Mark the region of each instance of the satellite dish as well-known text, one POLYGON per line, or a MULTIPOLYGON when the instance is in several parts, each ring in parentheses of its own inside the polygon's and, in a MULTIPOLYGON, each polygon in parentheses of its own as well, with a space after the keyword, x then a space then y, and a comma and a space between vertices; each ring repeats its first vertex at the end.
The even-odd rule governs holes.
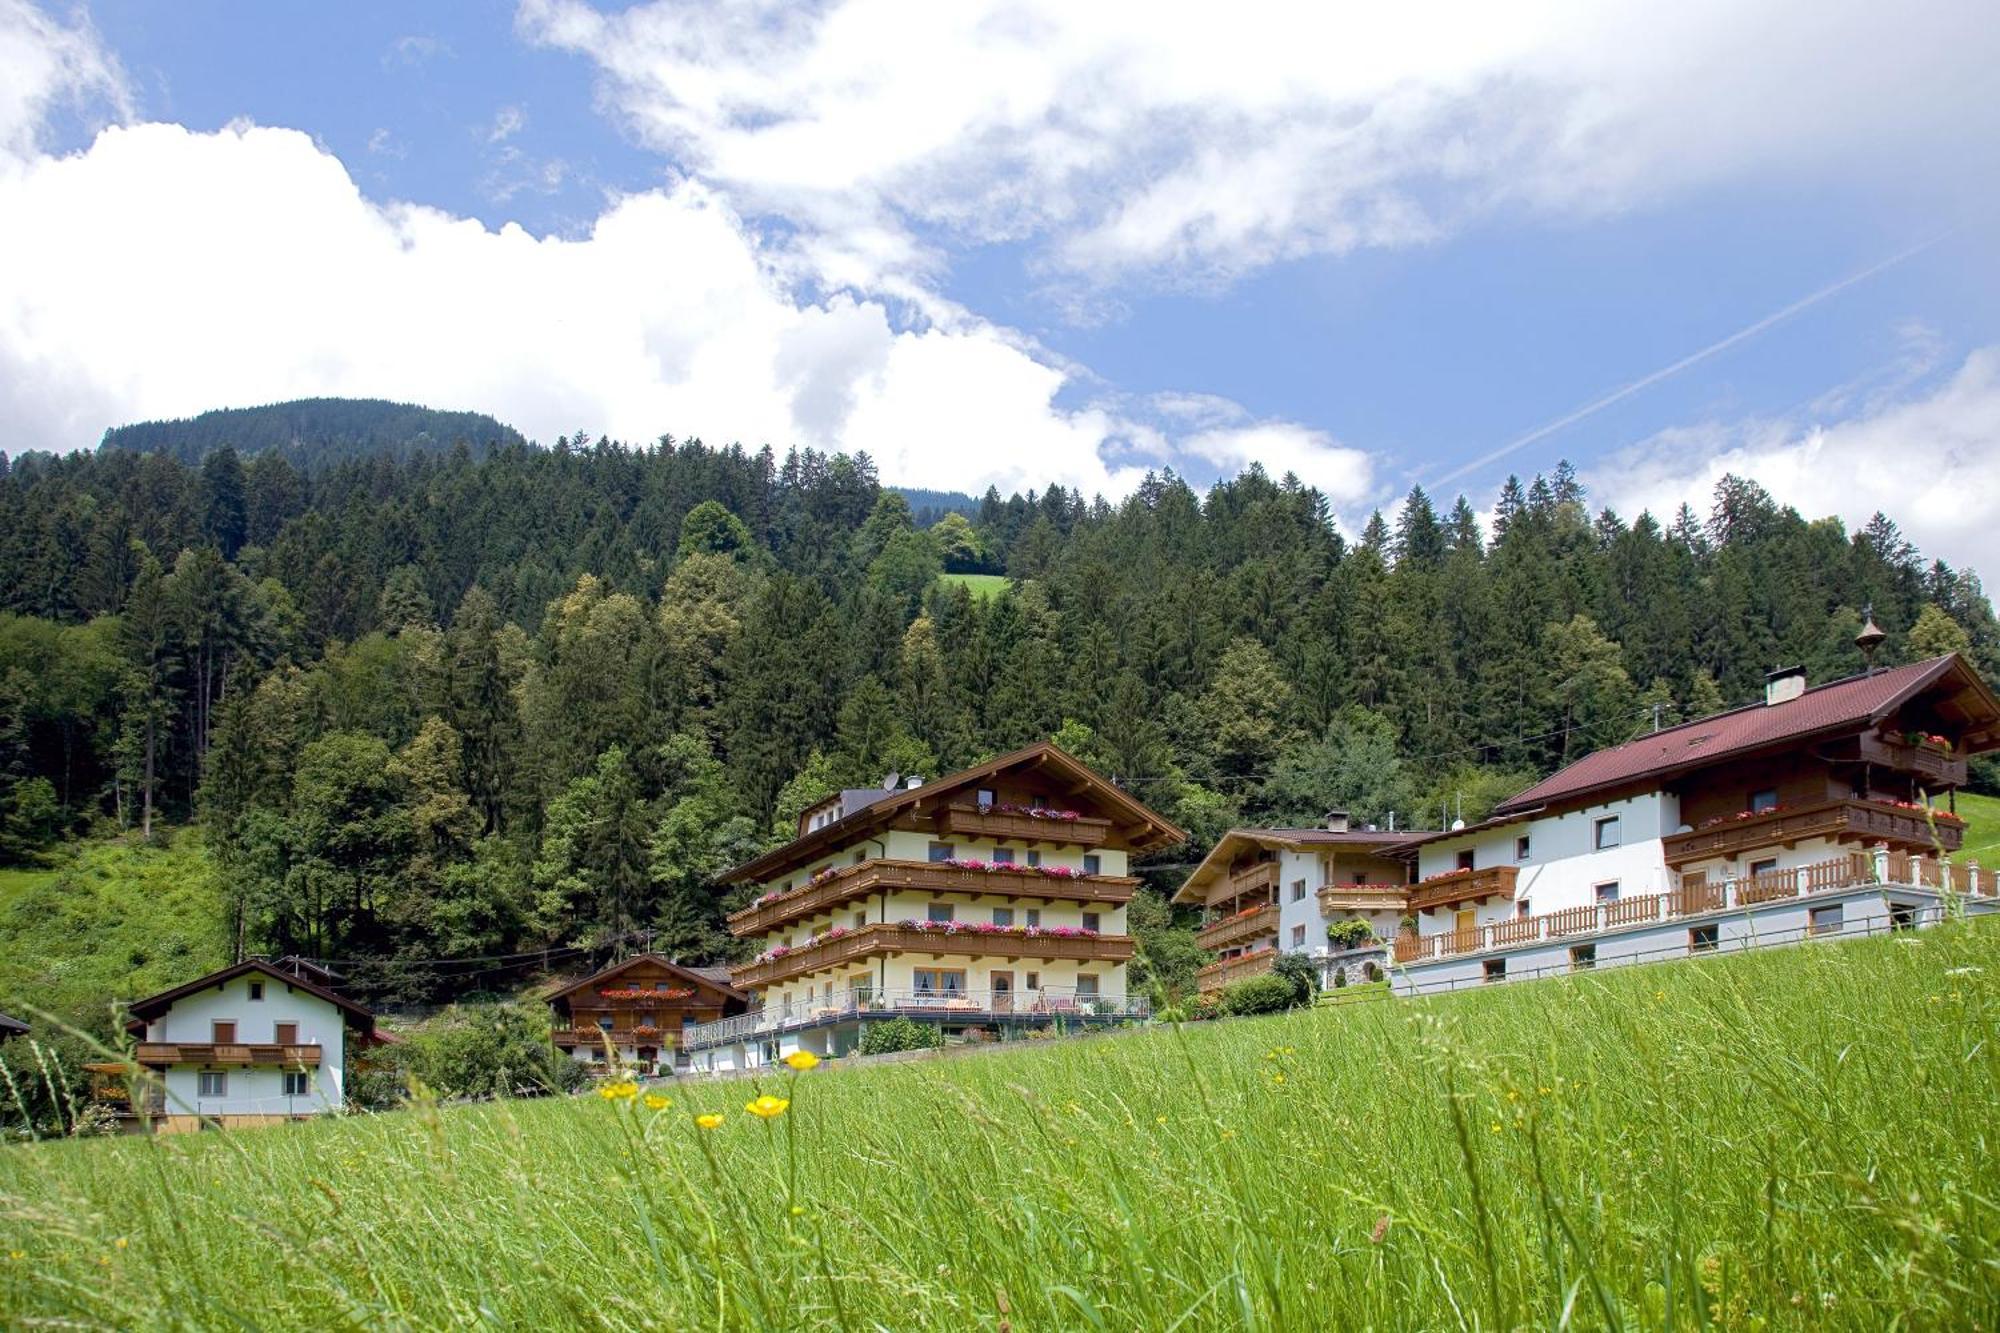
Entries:
POLYGON ((895 790, 900 784, 900 772, 892 770, 882 779, 882 790, 895 790))

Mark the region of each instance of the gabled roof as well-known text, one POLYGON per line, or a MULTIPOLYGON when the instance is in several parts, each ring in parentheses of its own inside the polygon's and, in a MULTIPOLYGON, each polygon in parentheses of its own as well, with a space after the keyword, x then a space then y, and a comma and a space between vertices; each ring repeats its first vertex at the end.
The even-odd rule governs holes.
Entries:
POLYGON ((19 1035, 26 1034, 30 1029, 27 1023, 0 1012, 0 1035, 19 1035))
POLYGON ((128 1030, 163 1015, 179 1000, 253 972, 259 973, 284 984, 304 991, 336 1006, 365 1031, 373 1033, 375 1018, 371 1011, 342 995, 305 979, 266 959, 250 959, 211 973, 180 986, 126 1005, 129 1016, 128 1030))
POLYGON ((726 872, 719 880, 724 883, 756 881, 780 874, 888 826, 896 817, 920 805, 941 803, 955 792, 973 788, 1003 772, 1026 767, 1052 769, 1064 775, 1106 809, 1121 816, 1134 850, 1148 850, 1186 840, 1187 833, 1053 744, 1043 741, 913 788, 898 788, 826 825, 726 872))
POLYGON ((618 961, 581 980, 548 993, 547 1000, 552 1003, 616 976, 642 962, 655 964, 699 987, 720 993, 725 999, 747 1002, 747 995, 729 983, 727 969, 685 967, 658 953, 645 953, 618 961))
POLYGON ((1494 807, 1498 818, 1644 781, 1660 780, 1722 761, 1862 731, 1881 722, 1916 696, 1930 691, 1944 694, 1941 710, 1958 714, 1965 729, 1965 741, 1975 752, 2000 747, 2000 703, 1973 666, 1955 653, 1916 663, 1821 685, 1783 703, 1749 705, 1646 735, 1636 740, 1590 754, 1494 807))
POLYGON ((1309 847, 1333 850, 1346 849, 1382 857, 1395 857, 1422 834, 1405 830, 1360 829, 1337 831, 1321 828, 1235 828, 1219 838, 1207 856, 1192 870, 1172 898, 1177 903, 1201 902, 1207 887, 1241 851, 1252 847, 1297 850, 1309 847))

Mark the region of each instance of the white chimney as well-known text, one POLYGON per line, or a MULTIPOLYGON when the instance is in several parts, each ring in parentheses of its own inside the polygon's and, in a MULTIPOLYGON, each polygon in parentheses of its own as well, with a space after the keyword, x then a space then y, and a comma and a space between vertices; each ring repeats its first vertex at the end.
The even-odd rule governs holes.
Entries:
POLYGON ((1337 833, 1344 833, 1350 830, 1348 811, 1340 810, 1329 810, 1325 818, 1325 826, 1326 830, 1337 833))
POLYGON ((904 786, 906 790, 913 790, 921 787, 924 783, 923 777, 919 775, 910 775, 904 779, 904 786))
POLYGON ((1805 668, 1800 666, 1778 669, 1766 675, 1766 706, 1780 704, 1798 698, 1805 692, 1807 679, 1805 668))

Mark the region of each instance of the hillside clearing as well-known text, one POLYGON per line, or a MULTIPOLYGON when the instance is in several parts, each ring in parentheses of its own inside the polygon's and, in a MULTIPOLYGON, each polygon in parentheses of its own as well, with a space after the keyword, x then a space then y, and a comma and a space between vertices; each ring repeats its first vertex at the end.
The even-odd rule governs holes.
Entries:
POLYGON ((955 586, 964 587, 977 600, 998 596, 1006 590, 1010 580, 1005 575, 961 573, 945 573, 938 576, 939 585, 948 589, 955 586))
POLYGON ((1983 1143, 2000 1087, 2000 933, 1956 924, 1917 936, 1830 944, 1496 988, 1430 1002, 1355 1003, 1281 1018, 1152 1030, 963 1059, 674 1088, 669 1109, 592 1098, 392 1115, 229 1136, 48 1144, 0 1152, 0 1312, 147 1328, 187 1323, 287 1326, 890 1327, 1144 1328, 1686 1326, 1993 1326, 1999 1317, 2000 1171, 1983 1143), (742 1108, 757 1090, 791 1097, 790 1111, 762 1123, 742 1108), (727 1117, 713 1132, 694 1126, 703 1111, 727 1117))

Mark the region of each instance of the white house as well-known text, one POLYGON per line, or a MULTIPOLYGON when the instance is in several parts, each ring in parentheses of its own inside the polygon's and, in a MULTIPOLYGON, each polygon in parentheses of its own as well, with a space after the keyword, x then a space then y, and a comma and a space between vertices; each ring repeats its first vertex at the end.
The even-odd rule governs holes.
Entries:
POLYGON ((253 958, 129 1005, 128 1031, 136 1038, 135 1063, 152 1075, 153 1089, 145 1104, 163 1131, 194 1129, 210 1123, 231 1127, 276 1123, 336 1111, 343 1105, 347 1069, 353 1053, 379 1040, 371 1012, 321 983, 326 972, 253 958))

